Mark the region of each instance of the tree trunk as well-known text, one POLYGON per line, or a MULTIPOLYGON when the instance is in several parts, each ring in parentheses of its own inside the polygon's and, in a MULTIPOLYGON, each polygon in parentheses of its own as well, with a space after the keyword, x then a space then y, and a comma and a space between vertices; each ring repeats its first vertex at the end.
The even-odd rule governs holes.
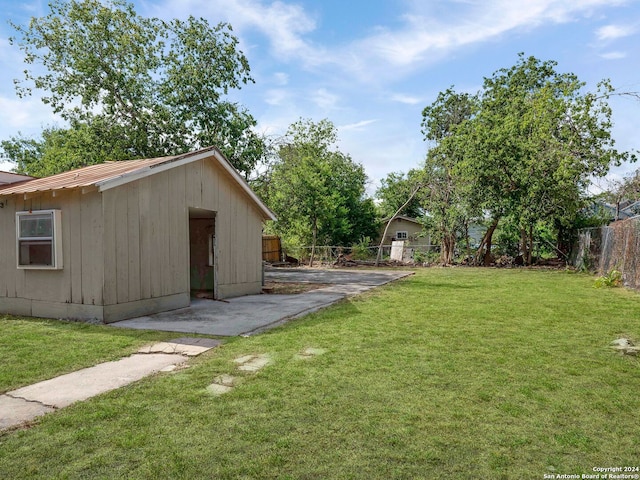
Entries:
POLYGON ((474 264, 476 265, 480 265, 482 259, 482 264, 486 266, 491 265, 491 257, 492 237, 494 232, 498 225, 499 221, 499 217, 494 219, 493 219, 492 223, 485 233, 485 234, 476 253, 474 264), (483 251, 485 251, 484 256, 483 251))
POLYGON ((562 255, 568 253, 565 251, 566 247, 565 234, 565 229, 561 223, 557 221, 555 223, 557 232, 556 245, 556 251, 562 252, 562 255))
POLYGON ((467 221, 465 221, 464 226, 464 230, 466 245, 466 262, 469 263, 471 256, 470 238, 469 235, 469 225, 467 221))
POLYGON ((531 223, 528 228, 521 228, 521 239, 520 248, 524 265, 532 265, 533 243, 533 226, 531 223))
POLYGON ((520 252, 522 257, 522 261, 524 265, 528 265, 528 244, 527 233, 525 228, 520 228, 521 239, 520 240, 520 252))
POLYGON ((312 247, 310 257, 309 267, 313 267, 314 256, 315 254, 315 250, 317 238, 317 220, 318 219, 314 218, 313 223, 313 234, 312 247))
POLYGON ((455 248, 455 234, 447 233, 443 235, 442 242, 441 257, 441 261, 443 265, 449 265, 453 263, 455 248))
POLYGON ((528 254, 527 264, 532 266, 533 262, 533 251, 534 247, 533 232, 534 228, 533 224, 529 224, 529 232, 528 239, 529 243, 528 254))
POLYGON ((571 230, 570 230, 563 226, 561 222, 556 221, 557 235, 557 239, 555 248, 557 253, 566 259, 570 253, 573 246, 573 235, 571 235, 571 230))

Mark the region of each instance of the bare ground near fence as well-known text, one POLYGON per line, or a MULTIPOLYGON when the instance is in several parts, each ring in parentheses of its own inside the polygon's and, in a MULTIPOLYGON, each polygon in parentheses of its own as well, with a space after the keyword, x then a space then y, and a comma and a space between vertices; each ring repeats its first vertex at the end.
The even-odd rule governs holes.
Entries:
MULTIPOLYGON (((323 264, 327 265, 342 264, 350 262, 358 262, 364 265, 371 264, 375 264, 379 247, 375 246, 366 247, 362 246, 316 246, 314 254, 314 265, 323 264)), ((412 264, 413 263, 419 264, 435 262, 439 257, 440 247, 436 245, 424 244, 426 245, 414 244, 405 246, 406 254, 404 263, 412 264)), ((286 249, 286 255, 290 258, 294 258, 302 264, 308 264, 312 247, 306 246, 286 249)), ((384 245, 382 248, 382 263, 388 264, 397 262, 390 262, 391 245, 384 245)))

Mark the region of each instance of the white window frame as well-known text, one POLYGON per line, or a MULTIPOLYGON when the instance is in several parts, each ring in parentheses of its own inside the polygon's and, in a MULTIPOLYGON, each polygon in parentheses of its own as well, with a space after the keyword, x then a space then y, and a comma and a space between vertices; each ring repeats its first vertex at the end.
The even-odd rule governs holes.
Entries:
POLYGON ((61 211, 56 209, 43 210, 25 211, 16 212, 16 263, 18 269, 59 270, 63 268, 62 245, 62 230, 61 211), (51 264, 20 264, 21 258, 20 252, 21 242, 30 242, 28 241, 51 242, 51 264), (45 216, 48 215, 51 217, 51 225, 52 229, 51 236, 21 237, 21 220, 27 218, 37 216, 45 216))
POLYGON ((408 231, 396 231, 396 235, 395 236, 396 240, 408 240, 408 231))

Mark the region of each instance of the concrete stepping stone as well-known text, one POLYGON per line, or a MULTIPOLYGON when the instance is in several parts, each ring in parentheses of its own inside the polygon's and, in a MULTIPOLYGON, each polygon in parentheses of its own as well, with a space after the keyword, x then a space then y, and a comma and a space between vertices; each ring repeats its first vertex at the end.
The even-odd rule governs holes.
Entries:
MULTIPOLYGON (((233 360, 238 366, 238 370, 254 373, 263 368, 270 363, 270 356, 266 354, 254 355, 244 355, 233 360)), ((237 385, 240 380, 239 378, 228 374, 224 374, 215 378, 212 384, 205 389, 210 393, 217 396, 230 392, 237 385)))
POLYGON ((207 387, 207 391, 212 394, 218 396, 222 395, 229 392, 233 390, 233 387, 228 386, 214 383, 207 387))
POLYGON ((261 354, 259 355, 248 355, 236 358, 234 362, 239 365, 238 369, 242 371, 255 372, 260 370, 270 363, 271 360, 269 355, 265 354, 261 354))
POLYGON ((238 378, 230 375, 224 374, 215 378, 214 381, 215 384, 223 385, 231 387, 235 386, 238 382, 238 378))
POLYGON ((241 365, 246 363, 255 358, 255 355, 245 355, 247 356, 242 356, 235 359, 234 360, 235 363, 241 365))
POLYGON ((309 359, 322 354, 326 353, 326 349, 309 347, 304 350, 298 354, 297 353, 296 358, 303 359, 309 359))
POLYGON ((161 342, 151 345, 145 346, 139 349, 137 353, 142 353, 146 354, 155 353, 176 354, 190 356, 196 356, 220 345, 222 342, 218 340, 203 338, 197 338, 181 337, 181 338, 170 340, 166 342, 161 342))
POLYGON ((212 384, 207 387, 207 391, 215 395, 221 395, 229 392, 233 390, 233 387, 238 383, 238 378, 230 375, 224 374, 215 378, 212 384))

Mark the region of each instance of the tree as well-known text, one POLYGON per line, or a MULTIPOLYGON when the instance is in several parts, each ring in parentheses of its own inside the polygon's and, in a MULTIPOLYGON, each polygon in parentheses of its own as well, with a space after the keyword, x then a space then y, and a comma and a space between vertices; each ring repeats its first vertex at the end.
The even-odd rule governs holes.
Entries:
POLYGON ((482 207, 489 212, 493 220, 481 247, 486 247, 484 254, 477 257, 487 259, 490 254, 491 236, 501 217, 511 215, 517 220, 521 234, 521 250, 525 263, 531 263, 532 257, 533 233, 538 222, 552 222, 557 230, 569 225, 584 204, 584 192, 592 176, 604 176, 610 166, 630 157, 615 150, 611 132, 611 110, 606 102, 606 94, 612 90, 608 82, 602 82, 596 93, 581 93, 584 85, 574 74, 563 74, 556 72, 556 62, 541 60, 521 54, 516 65, 508 69, 501 69, 484 82, 478 114, 458 131, 465 153, 464 167, 475 180, 476 190, 482 192, 482 207))
POLYGON ((301 119, 290 126, 287 133, 288 142, 279 148, 279 157, 270 168, 268 180, 264 181, 260 193, 278 218, 274 229, 290 242, 302 245, 311 245, 310 266, 313 262, 318 242, 337 245, 346 245, 377 232, 373 202, 365 197, 366 176, 362 166, 352 161, 350 157, 333 148, 337 140, 337 133, 333 124, 326 119, 316 123, 308 119, 301 119))
MULTIPOLYGON (((379 201, 378 208, 381 218, 391 218, 397 210, 407 201, 415 187, 416 181, 414 172, 410 172, 406 174, 401 172, 392 172, 380 181, 380 185, 376 191, 375 196, 379 201)), ((423 215, 422 207, 418 198, 414 195, 409 203, 401 209, 401 213, 412 218, 417 218, 423 215)))
MULTIPOLYGON (((230 25, 222 23, 212 27, 205 19, 174 20, 170 22, 138 16, 132 5, 123 0, 55 0, 50 4, 51 12, 45 17, 33 18, 28 26, 14 25, 17 35, 10 40, 23 51, 28 68, 23 80, 16 80, 17 95, 24 97, 36 90, 44 91, 43 102, 70 124, 69 130, 56 132, 64 136, 75 137, 74 129, 83 132, 102 132, 105 156, 114 159, 149 157, 183 153, 200 147, 217 145, 240 171, 248 174, 262 154, 263 142, 252 130, 256 123, 252 116, 240 106, 223 98, 228 92, 252 81, 248 61, 238 48, 238 41, 233 35, 230 25)), ((52 142, 48 137, 31 142, 17 136, 5 146, 5 155, 14 160, 37 153, 34 160, 54 163, 38 168, 43 171, 64 170, 65 164, 56 167, 54 156, 46 154, 52 142), (36 143, 40 145, 29 153, 19 149, 36 143)), ((72 142, 66 142, 68 155, 84 156, 86 163, 95 163, 103 159, 84 152, 72 152, 72 142)), ((18 164, 25 172, 35 163, 18 164)))
POLYGON ((426 195, 423 206, 435 227, 435 233, 441 244, 441 261, 445 266, 453 262, 457 237, 461 230, 465 230, 474 211, 468 192, 474 180, 464 175, 465 171, 459 167, 464 158, 464 151, 456 140, 456 133, 459 126, 473 117, 477 108, 477 100, 473 95, 455 92, 450 88, 438 95, 437 99, 423 110, 422 131, 426 140, 431 142, 433 146, 429 151, 424 166, 424 180, 426 195))
POLYGON ((72 121, 72 128, 48 128, 44 129, 40 140, 30 138, 18 137, 2 141, 0 144, 6 156, 16 163, 16 171, 39 177, 49 176, 59 172, 73 169, 110 160, 120 160, 129 158, 130 153, 127 149, 126 134, 126 129, 120 126, 108 126, 96 119, 90 124, 72 121))

